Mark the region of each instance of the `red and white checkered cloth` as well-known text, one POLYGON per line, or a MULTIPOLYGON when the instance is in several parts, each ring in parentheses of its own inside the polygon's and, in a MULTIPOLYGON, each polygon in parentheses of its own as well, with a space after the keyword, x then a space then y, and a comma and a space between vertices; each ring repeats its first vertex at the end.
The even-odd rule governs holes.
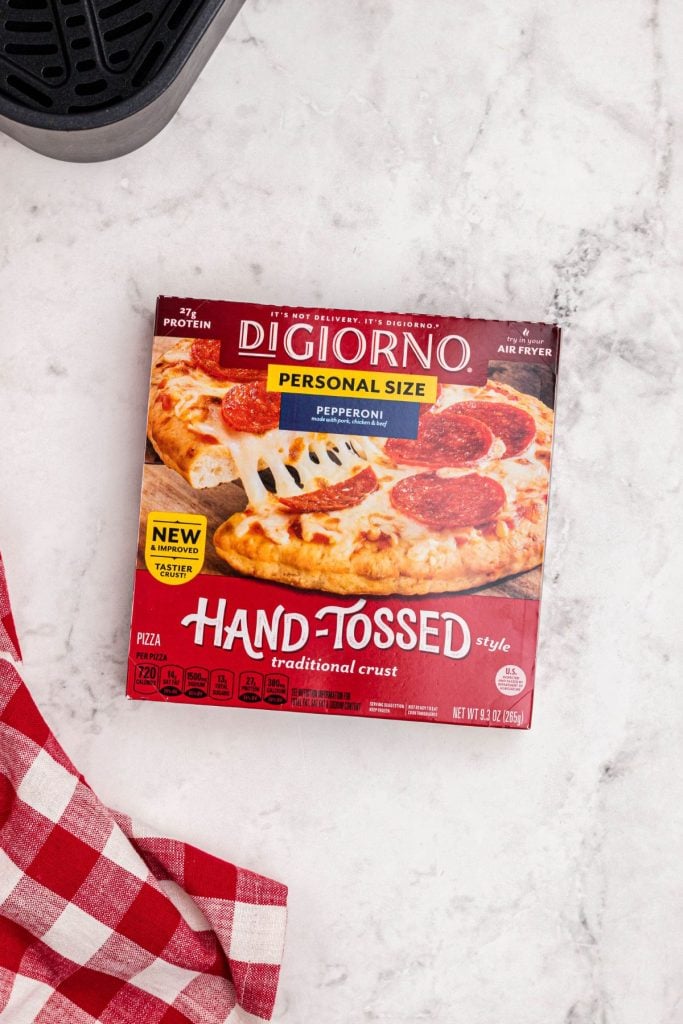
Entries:
POLYGON ((9 1024, 93 1024, 256 1024, 271 1017, 277 987, 286 916, 285 886, 220 860, 182 842, 161 838, 105 808, 74 768, 48 728, 11 661, 20 657, 0 558, 0 1021, 9 1024))

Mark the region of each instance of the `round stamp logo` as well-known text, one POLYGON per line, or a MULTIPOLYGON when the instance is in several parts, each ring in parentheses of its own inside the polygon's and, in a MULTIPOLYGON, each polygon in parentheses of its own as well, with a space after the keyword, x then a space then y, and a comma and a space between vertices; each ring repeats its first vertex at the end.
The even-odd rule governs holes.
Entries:
POLYGON ((500 693, 506 696, 513 696, 517 695, 523 691, 526 685, 526 675, 523 669, 516 665, 505 665, 498 670, 495 679, 496 686, 500 693))

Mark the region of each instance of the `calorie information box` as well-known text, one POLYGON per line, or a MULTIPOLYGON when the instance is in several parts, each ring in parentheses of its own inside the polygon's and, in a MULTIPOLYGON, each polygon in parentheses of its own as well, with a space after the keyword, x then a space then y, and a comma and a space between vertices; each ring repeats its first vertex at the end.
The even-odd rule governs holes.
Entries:
POLYGON ((518 728, 530 727, 551 458, 560 331, 554 325, 161 297, 157 304, 127 689, 134 699, 518 728))

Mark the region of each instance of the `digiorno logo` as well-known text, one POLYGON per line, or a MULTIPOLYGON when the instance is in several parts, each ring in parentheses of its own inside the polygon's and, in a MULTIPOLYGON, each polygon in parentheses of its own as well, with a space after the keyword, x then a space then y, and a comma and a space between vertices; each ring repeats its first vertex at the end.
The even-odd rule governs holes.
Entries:
POLYGON ((435 363, 447 372, 460 372, 468 366, 470 359, 470 345, 464 337, 454 333, 439 336, 430 324, 389 320, 377 317, 330 315, 324 319, 348 321, 340 326, 328 323, 311 322, 301 314, 293 314, 296 322, 290 323, 276 319, 271 320, 267 327, 255 320, 243 319, 240 323, 238 351, 241 355, 274 359, 283 352, 290 360, 326 364, 334 361, 345 366, 362 365, 379 368, 420 367, 426 370, 435 368, 435 363))

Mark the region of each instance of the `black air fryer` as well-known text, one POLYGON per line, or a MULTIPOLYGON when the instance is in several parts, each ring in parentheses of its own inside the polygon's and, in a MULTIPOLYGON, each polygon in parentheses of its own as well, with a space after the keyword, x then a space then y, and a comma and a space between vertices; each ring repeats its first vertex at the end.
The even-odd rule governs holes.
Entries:
POLYGON ((27 146, 48 156, 71 161, 98 161, 122 155, 146 143, 170 120, 245 0, 0 0, 0 129, 27 146))

